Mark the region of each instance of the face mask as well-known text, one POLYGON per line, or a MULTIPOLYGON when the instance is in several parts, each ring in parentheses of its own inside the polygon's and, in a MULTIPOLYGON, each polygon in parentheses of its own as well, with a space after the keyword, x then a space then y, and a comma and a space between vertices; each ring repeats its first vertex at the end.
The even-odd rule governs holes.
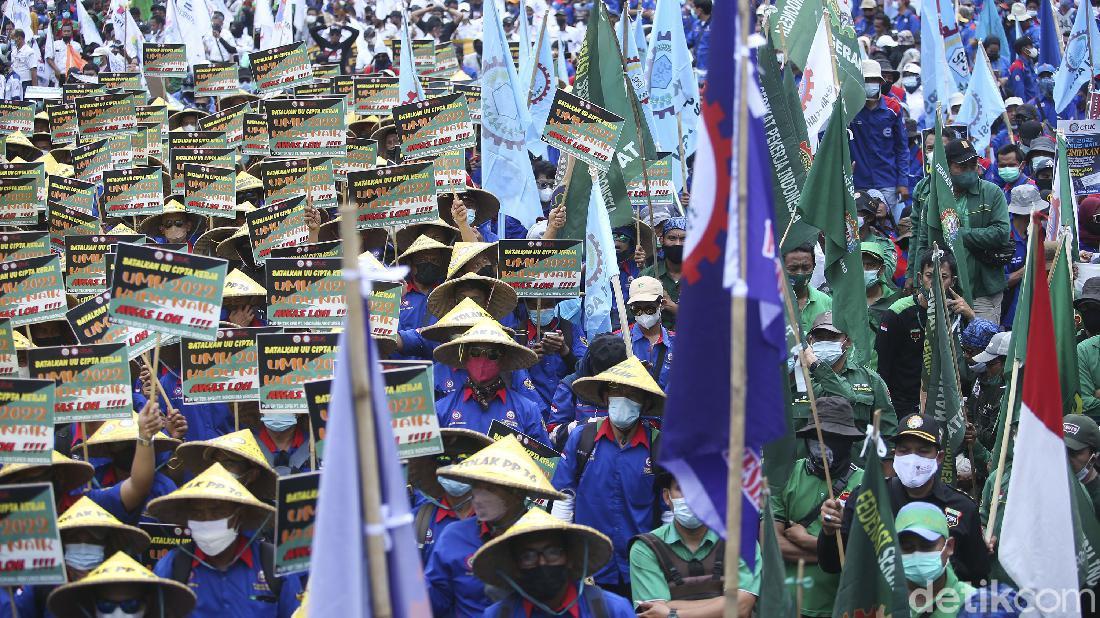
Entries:
POLYGON ((1017 167, 998 168, 998 174, 1001 179, 1006 182, 1012 182, 1018 179, 1020 175, 1020 169, 1017 167))
POLYGON ((865 93, 866 99, 874 99, 879 97, 881 92, 881 84, 875 83, 864 83, 865 93))
POLYGON ((103 545, 80 543, 64 544, 64 560, 67 565, 75 570, 87 572, 92 570, 104 561, 105 553, 105 548, 103 545))
POLYGON ((1088 476, 1090 468, 1087 464, 1074 474, 1078 481, 1084 482, 1088 476))
POLYGON ((491 360, 483 356, 470 358, 466 365, 466 368, 470 376, 475 382, 482 383, 486 383, 498 377, 500 373, 499 360, 491 360))
POLYGON ((919 586, 925 586, 939 578, 945 568, 941 551, 932 551, 928 552, 916 552, 902 555, 903 568, 908 581, 919 586))
POLYGON ((627 429, 634 425, 640 417, 641 409, 641 404, 625 397, 609 397, 608 412, 608 416, 612 424, 617 428, 623 430, 627 429))
POLYGON ((937 471, 938 465, 935 459, 924 458, 916 454, 909 454, 895 457, 894 470, 902 484, 909 488, 918 488, 927 483, 937 471))
POLYGON ((192 533, 192 538, 199 549, 208 556, 215 556, 226 550, 236 539, 238 535, 235 529, 229 527, 229 517, 210 521, 188 520, 187 524, 192 533))
POLYGON ((123 611, 122 607, 116 607, 114 611, 107 613, 102 612, 97 609, 96 612, 96 618, 144 618, 146 612, 144 608, 132 613, 123 611))
POLYGON ((306 23, 311 25, 315 23, 317 20, 317 16, 315 15, 306 15, 305 19, 306 23))
POLYGON ((879 280, 879 273, 877 269, 873 270, 864 270, 865 287, 869 288, 875 285, 879 280))
POLYGON ((952 174, 951 179, 954 186, 962 190, 968 190, 978 183, 978 176, 976 171, 969 171, 961 174, 952 174))
POLYGON ((448 495, 452 497, 457 497, 462 496, 469 492, 472 488, 469 484, 447 478, 439 477, 438 481, 441 486, 448 495))
POLYGON ((641 314, 636 317, 636 321, 642 328, 647 329, 651 328, 659 322, 661 318, 661 311, 659 310, 652 315, 646 314, 641 314))
POLYGON ((291 413, 265 413, 261 415, 261 420, 268 430, 276 433, 288 430, 297 424, 297 419, 295 414, 291 413))
POLYGON ((505 500, 494 493, 483 488, 474 488, 472 495, 472 501, 477 520, 484 522, 496 522, 503 518, 507 510, 507 505, 505 500))
POLYGON ((421 285, 430 286, 438 285, 443 280, 445 273, 442 267, 431 262, 418 262, 414 272, 414 280, 421 285))
POLYGON ((842 343, 838 341, 816 341, 810 346, 820 361, 830 366, 837 362, 843 356, 844 352, 842 343))
POLYGON ((678 523, 686 528, 693 530, 704 524, 692 511, 684 498, 672 498, 672 504, 673 514, 675 519, 678 523))
POLYGON ((1038 50, 1032 47, 1030 47, 1025 51, 1025 55, 1029 58, 1033 60, 1038 57, 1038 50))
POLYGON ((566 565, 540 565, 534 568, 520 570, 516 582, 523 591, 538 601, 550 601, 566 587, 568 574, 566 565))
POLYGON ((858 215, 857 220, 857 226, 858 228, 862 228, 865 222, 865 221, 864 217, 858 215))
POLYGON ((554 190, 551 186, 547 188, 539 189, 540 202, 544 203, 550 203, 554 190))
POLYGON ((533 310, 529 310, 530 318, 532 322, 542 326, 547 326, 552 322, 556 314, 556 308, 547 308, 549 309, 533 310))
POLYGON ((466 219, 467 225, 473 225, 476 219, 476 214, 477 214, 475 209, 469 209, 468 207, 466 214, 466 219))
POLYGON ((185 124, 181 126, 182 130, 187 131, 195 131, 196 129, 196 125, 194 124, 185 124))
POLYGON ((809 283, 813 273, 801 273, 799 274, 788 274, 789 281, 793 288, 798 289, 805 289, 809 283))
POLYGON ((980 374, 985 373, 987 367, 987 363, 983 362, 977 362, 979 363, 969 364, 968 366, 970 370, 976 374, 980 374))
POLYGON ((683 250, 683 245, 670 245, 663 248, 665 258, 671 263, 678 264, 682 262, 683 250))

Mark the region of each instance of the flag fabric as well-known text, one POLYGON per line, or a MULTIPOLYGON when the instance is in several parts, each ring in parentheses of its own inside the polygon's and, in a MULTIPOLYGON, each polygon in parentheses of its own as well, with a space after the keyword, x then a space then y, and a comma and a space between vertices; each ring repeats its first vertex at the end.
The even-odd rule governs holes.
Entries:
POLYGON ((255 4, 253 22, 254 30, 259 33, 259 50, 265 50, 273 47, 275 21, 274 14, 272 10, 271 0, 258 0, 255 4))
POLYGON ((516 18, 518 24, 519 42, 519 48, 517 70, 520 76, 528 75, 531 69, 532 55, 532 43, 530 35, 530 27, 527 16, 527 0, 519 0, 519 14, 516 18))
MULTIPOLYGON (((627 119, 621 130, 615 156, 611 162, 608 172, 599 174, 597 182, 608 210, 612 228, 633 224, 633 211, 626 188, 626 182, 642 174, 642 152, 655 159, 656 151, 650 131, 643 122, 639 128, 633 121, 635 95, 631 86, 624 80, 617 38, 609 20, 606 7, 601 1, 593 5, 583 44, 575 59, 576 73, 572 92, 577 96, 627 119)), ((588 187, 593 182, 587 164, 577 160, 574 164, 575 172, 566 202, 567 219, 560 238, 583 238, 589 200, 588 187)), ((482 76, 482 90, 486 92, 485 79, 482 76)))
POLYGON ((955 456, 960 452, 966 427, 956 353, 957 341, 950 327, 945 293, 940 276, 942 252, 938 246, 934 244, 933 263, 932 292, 927 311, 927 333, 925 339, 925 357, 929 359, 930 365, 925 390, 927 394, 925 412, 930 412, 945 431, 945 456, 940 472, 941 481, 954 487, 956 480, 955 456))
POLYGON ((910 615, 907 586, 890 497, 882 471, 877 440, 865 442, 864 448, 867 453, 861 484, 856 493, 847 500, 855 500, 855 511, 860 516, 853 519, 847 539, 844 567, 839 580, 832 617, 891 615, 897 617, 910 615))
MULTIPOLYGON (((373 615, 366 548, 365 528, 362 515, 356 423, 369 418, 375 425, 375 437, 383 522, 387 541, 386 562, 393 616, 429 616, 431 612, 419 557, 403 471, 398 458, 375 345, 371 337, 350 341, 346 334, 340 338, 331 391, 328 422, 329 433, 325 443, 325 465, 322 469, 312 550, 312 561, 307 610, 310 617, 373 615), (366 345, 372 398, 372 415, 356 410, 349 368, 348 345, 366 345)), ((368 303, 363 301, 364 331, 369 333, 368 303)))
MULTIPOLYGON (((638 30, 631 25, 627 28, 620 28, 617 34, 624 49, 623 53, 626 73, 631 82, 642 118, 651 134, 655 134, 655 123, 651 109, 649 94, 649 85, 645 68, 645 45, 644 33, 640 34, 638 30)), ((629 19, 621 18, 619 24, 630 24, 629 19)), ((674 172, 674 180, 682 177, 682 172, 674 172)), ((624 3, 624 16, 629 6, 624 3)), ((674 156, 679 166, 678 159, 674 152, 674 156)), ((675 185, 682 189, 682 185, 675 185)))
POLYGON ((779 287, 783 278, 775 250, 769 156, 763 126, 764 107, 755 78, 755 68, 747 67, 745 83, 740 83, 740 63, 753 61, 735 42, 740 40, 736 2, 719 2, 712 13, 712 31, 725 33, 711 40, 710 61, 729 70, 708 72, 704 109, 691 191, 691 204, 683 264, 677 342, 686 349, 708 349, 707 355, 688 355, 673 366, 659 457, 661 465, 675 475, 692 510, 710 527, 723 536, 740 533, 742 559, 754 566, 763 486, 760 453, 764 443, 785 433, 783 414, 785 399, 781 370, 787 359, 779 287), (728 454, 729 417, 712 411, 731 409, 730 363, 742 364, 745 372, 744 419, 745 448, 743 453, 728 454), (726 530, 728 456, 741 457, 742 518, 740 531, 726 530), (745 299, 745 321, 734 330, 731 324, 732 292, 745 299), (747 358, 733 358, 727 342, 743 337, 747 358), (743 95, 748 108, 747 123, 738 123, 738 95, 743 95), (745 131, 746 151, 740 152, 732 146, 740 142, 740 132, 745 131), (740 156, 745 158, 746 176, 740 177, 740 156), (738 199, 740 182, 749 200, 738 199), (746 245, 740 245, 742 225, 746 245))
MULTIPOLYGON (((483 188, 500 197, 500 229, 503 229, 505 215, 516 218, 525 227, 530 228, 542 214, 541 202, 526 147, 526 135, 531 122, 527 104, 527 89, 521 87, 510 54, 501 19, 498 14, 495 2, 485 2, 481 84, 483 91, 491 94, 481 98, 482 110, 481 136, 483 188)), ((411 62, 411 44, 405 42, 402 46, 402 58, 408 48, 411 62)))
MULTIPOLYGON (((202 64, 207 62, 203 37, 204 33, 211 32, 210 16, 204 0, 174 0, 178 28, 182 37, 182 42, 186 45, 186 49, 189 65, 202 64)), ((263 0, 258 4, 263 4, 269 0, 263 0)))
POLYGON ((290 44, 294 41, 292 17, 293 13, 293 7, 288 0, 279 0, 278 7, 274 19, 274 25, 271 31, 272 35, 271 47, 276 47, 290 44))
POLYGON ((1057 240, 1060 244, 1050 275, 1050 291, 1056 349, 1061 380, 1061 391, 1065 414, 1075 414, 1080 413, 1082 402, 1078 389, 1079 382, 1075 312, 1073 305, 1074 298, 1073 275, 1071 264, 1071 240, 1067 234, 1057 240))
POLYGON ((829 46, 828 19, 824 15, 819 22, 818 27, 813 36, 813 41, 810 53, 799 88, 802 110, 807 130, 809 145, 812 151, 816 151, 820 134, 824 129, 836 101, 840 94, 840 87, 835 78, 832 63, 832 51, 829 46))
POLYGON ((111 0, 108 12, 109 22, 113 27, 116 39, 123 43, 128 56, 137 57, 141 49, 142 37, 139 29, 133 17, 130 13, 130 3, 125 0, 111 0))
MULTIPOLYGON (((175 0, 165 0, 165 21, 163 30, 164 34, 164 42, 176 44, 184 43, 183 35, 181 30, 178 13, 175 0)), ((188 54, 188 61, 190 66, 192 60, 191 56, 188 54)))
POLYGON ((80 53, 78 53, 72 44, 66 44, 66 56, 65 69, 67 73, 69 69, 75 68, 81 71, 87 63, 83 58, 80 53))
POLYGON ((1055 170, 1053 181, 1053 190, 1050 198, 1051 204, 1046 229, 1046 240, 1051 241, 1056 240, 1062 231, 1070 235, 1070 255, 1079 255, 1079 251, 1076 195, 1073 190, 1069 168, 1067 153, 1067 146, 1063 135, 1058 135, 1056 148, 1057 152, 1055 170))
POLYGON ((425 99, 423 89, 416 70, 411 37, 409 33, 408 16, 404 12, 400 36, 399 81, 399 99, 403 105, 425 99))
POLYGON ((935 141, 928 185, 925 213, 921 220, 926 229, 922 236, 926 241, 918 247, 919 251, 914 259, 919 260, 920 253, 931 247, 933 242, 944 248, 948 249, 956 256, 957 281, 968 304, 973 302, 967 258, 969 252, 964 246, 960 231, 968 226, 969 214, 966 210, 965 202, 955 200, 950 178, 950 171, 942 138, 942 123, 939 114, 935 114, 935 141))
POLYGON ((658 0, 653 19, 652 40, 648 48, 646 63, 649 87, 649 100, 655 126, 654 139, 659 150, 672 153, 675 162, 671 165, 674 184, 679 192, 684 182, 679 159, 681 147, 685 158, 695 153, 697 128, 700 112, 699 89, 684 31, 680 0, 658 0))
POLYGON ((611 312, 613 305, 612 278, 619 278, 619 268, 615 255, 615 249, 608 215, 601 193, 595 186, 589 189, 591 202, 588 208, 585 237, 585 290, 584 301, 585 331, 589 338, 612 330, 611 312))
POLYGON ((985 153, 990 144, 992 124, 1006 111, 997 80, 993 74, 983 46, 979 46, 975 59, 975 63, 971 77, 965 93, 964 100, 955 121, 956 125, 966 125, 969 129, 969 135, 977 152, 985 153))
POLYGON ((547 158, 547 144, 541 138, 552 104, 557 92, 557 79, 550 37, 544 26, 540 31, 536 49, 532 59, 531 71, 527 74, 521 74, 520 77, 529 88, 528 101, 531 118, 531 129, 528 133, 527 148, 532 155, 547 158))
MULTIPOLYGON (((77 17, 80 29, 80 33, 85 43, 90 45, 94 43, 95 45, 102 46, 104 42, 90 15, 81 0, 77 0, 76 4, 77 12, 77 17)), ((14 6, 19 3, 14 1, 9 3, 14 6)))
MULTIPOLYGON (((1033 285, 1027 348, 1027 371, 1023 372, 1022 399, 1014 448, 1013 464, 999 540, 998 561, 1019 588, 1054 593, 1063 599, 1077 599, 1077 571, 1070 482, 1063 439, 1063 410, 1061 392, 1048 386, 1059 382, 1059 370, 1054 339, 1054 328, 1044 260, 1038 258, 1032 265, 1033 285), (1036 535, 1040 535, 1043 542, 1036 542, 1036 535)), ((1080 616, 1070 605, 1044 613, 1044 616, 1080 616)), ((1029 241, 1035 245, 1036 255, 1042 255, 1042 234, 1034 234, 1029 241)))
POLYGON ((869 358, 873 350, 873 342, 868 320, 866 296, 856 212, 847 125, 842 112, 843 99, 834 102, 834 108, 823 138, 808 174, 798 209, 807 223, 821 230, 826 238, 824 270, 826 280, 832 288, 834 324, 852 340, 853 348, 849 353, 849 364, 869 358))
MULTIPOLYGON (((15 28, 23 30, 28 40, 33 38, 34 30, 31 25, 31 7, 33 3, 29 0, 7 0, 4 9, 4 16, 13 23, 15 28)), ((87 12, 82 5, 80 0, 77 0, 78 10, 78 16, 82 10, 86 16, 87 12)), ((81 31, 83 32, 85 23, 82 18, 81 23, 81 31)), ((92 24, 94 30, 94 23, 89 18, 86 23, 92 24)))
POLYGON ((958 91, 966 91, 970 75, 966 51, 961 38, 961 31, 957 21, 957 17, 955 5, 951 0, 932 0, 932 4, 937 8, 936 12, 928 14, 922 14, 922 23, 926 19, 931 19, 935 23, 935 18, 938 14, 939 29, 943 40, 944 55, 947 61, 946 67, 958 91))
POLYGON ((761 567, 759 593, 757 608, 758 615, 773 618, 799 618, 794 600, 786 583, 786 567, 778 543, 775 530, 773 514, 769 498, 765 497, 763 502, 762 539, 760 545, 762 563, 761 567))
MULTIPOLYGON (((925 101, 925 126, 932 126, 935 122, 937 103, 946 106, 952 94, 958 91, 957 82, 952 78, 953 71, 947 68, 947 59, 944 38, 936 18, 938 14, 938 0, 922 0, 920 13, 921 17, 921 79, 925 101)), ((1011 49, 1007 45, 1001 49, 1011 49)))
POLYGON ((768 38, 775 40, 786 53, 787 61, 804 70, 809 62, 816 58, 811 49, 821 20, 823 8, 821 0, 776 0, 775 5, 776 9, 771 15, 769 20, 773 36, 768 38))
POLYGON ((1087 82, 1100 66, 1100 46, 1094 42, 1100 40, 1100 33, 1089 2, 1081 2, 1060 64, 1054 76, 1055 82, 1053 98, 1056 111, 1061 112, 1072 102, 1081 86, 1087 82))
MULTIPOLYGON (((631 36, 638 53, 639 59, 644 61, 648 56, 648 44, 644 27, 644 21, 640 13, 637 18, 631 21, 634 31, 631 36)), ((647 88, 647 97, 648 99, 648 85, 647 88)))
POLYGON ((1058 20, 1054 12, 1051 0, 1039 0, 1039 13, 1038 18, 1040 29, 1039 54, 1038 63, 1043 64, 1049 64, 1055 67, 1060 66, 1062 59, 1060 40, 1061 33, 1058 24, 1058 20))
POLYGON ((850 124, 865 104, 866 100, 864 88, 865 84, 862 71, 862 49, 858 42, 849 3, 841 0, 824 0, 824 5, 828 14, 832 37, 831 57, 835 60, 836 74, 839 80, 840 95, 844 102, 843 112, 845 125, 850 124))
MULTIPOLYGON (((1004 53, 1013 48, 1010 45, 1001 20, 996 3, 982 3, 980 9, 975 17, 976 25, 976 41, 983 41, 990 36, 996 37, 1000 42, 1000 48, 1004 53)), ((922 24, 922 37, 923 35, 923 22, 922 24)))

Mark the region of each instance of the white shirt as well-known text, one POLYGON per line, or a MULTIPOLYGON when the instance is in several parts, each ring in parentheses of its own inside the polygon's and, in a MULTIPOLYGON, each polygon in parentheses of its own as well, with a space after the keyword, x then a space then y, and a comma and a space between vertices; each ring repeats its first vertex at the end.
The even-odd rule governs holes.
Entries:
MULTIPOLYGON (((55 39, 51 53, 51 57, 59 72, 64 74, 67 68, 66 64, 67 60, 67 45, 62 39, 55 39)), ((67 44, 72 47, 78 56, 83 50, 81 44, 74 39, 67 44)))
POLYGON ((204 37, 203 40, 206 58, 212 62, 224 62, 231 61, 233 56, 223 43, 233 46, 232 38, 223 32, 219 37, 215 37, 212 33, 204 37))
POLYGON ((23 83, 31 80, 31 69, 38 69, 41 63, 40 55, 36 46, 25 41, 24 45, 15 52, 12 57, 12 69, 23 83))
POLYGON ((481 17, 475 18, 468 18, 456 27, 455 33, 453 38, 457 40, 476 40, 481 38, 483 34, 483 21, 481 17))

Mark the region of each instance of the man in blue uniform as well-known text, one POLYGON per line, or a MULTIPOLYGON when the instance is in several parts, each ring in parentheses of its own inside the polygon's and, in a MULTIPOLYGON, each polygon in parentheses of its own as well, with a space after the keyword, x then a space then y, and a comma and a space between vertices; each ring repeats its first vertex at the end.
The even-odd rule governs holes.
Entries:
POLYGON ((427 307, 427 295, 438 285, 443 282, 451 248, 427 236, 421 236, 398 258, 400 263, 409 266, 411 280, 407 282, 401 303, 399 318, 399 331, 418 328, 429 325, 429 313, 427 307))
POLYGON ((644 364, 661 389, 667 390, 671 366, 675 333, 663 327, 661 319, 661 307, 664 291, 660 281, 652 277, 638 277, 631 283, 627 303, 629 310, 635 317, 635 322, 630 328, 630 333, 633 352, 644 364))
POLYGON ((866 59, 862 64, 866 99, 864 107, 859 111, 849 127, 852 135, 851 150, 854 166, 853 182, 858 191, 877 189, 881 192, 892 214, 898 219, 896 205, 907 200, 909 196, 908 180, 909 160, 908 136, 901 111, 891 107, 883 96, 884 81, 881 68, 878 62, 866 59))
POLYGON ((1019 97, 1025 101, 1031 101, 1038 97, 1039 92, 1034 63, 1038 56, 1038 50, 1029 36, 1022 36, 1014 41, 1013 48, 1016 54, 1016 59, 1009 67, 1009 78, 1006 88, 1011 95, 1019 97))
POLYGON ((587 352, 587 342, 582 328, 558 316, 557 305, 561 299, 527 299, 518 312, 522 319, 525 313, 527 318, 523 322, 523 339, 538 356, 538 362, 528 370, 539 397, 537 403, 543 411, 549 410, 556 387, 564 377, 573 372, 579 359, 587 352))

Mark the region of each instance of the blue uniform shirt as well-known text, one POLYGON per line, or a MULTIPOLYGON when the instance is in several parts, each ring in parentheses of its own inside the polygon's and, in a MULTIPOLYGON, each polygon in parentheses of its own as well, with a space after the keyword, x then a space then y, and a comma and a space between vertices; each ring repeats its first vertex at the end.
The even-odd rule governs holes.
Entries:
MULTIPOLYGON (((462 368, 454 368, 438 362, 433 365, 433 375, 435 387, 435 399, 440 399, 465 386, 468 379, 468 372, 462 368)), ((539 396, 527 369, 512 370, 510 384, 511 388, 537 406, 540 404, 539 396)))
MULTIPOLYGON (((558 615, 546 613, 515 593, 511 596, 512 612, 506 615, 501 614, 508 599, 496 603, 486 611, 485 616, 505 616, 505 618, 550 618, 558 615)), ((602 591, 607 618, 633 618, 636 614, 630 601, 618 595, 606 591, 602 591)), ((593 593, 586 587, 581 591, 580 599, 572 610, 560 616, 571 616, 573 609, 577 611, 578 618, 592 618, 596 616, 593 612, 590 604, 593 593)), ((563 606, 567 605, 577 598, 577 588, 576 584, 571 584, 569 590, 563 600, 563 606)))
MULTIPOLYGON (((560 381, 576 369, 577 361, 584 357, 588 347, 581 328, 556 316, 549 324, 542 329, 543 333, 554 330, 559 330, 571 339, 564 341, 569 350, 564 354, 546 354, 528 370, 539 398, 540 411, 548 411, 552 402, 555 390, 560 381)), ((528 346, 536 344, 539 330, 530 320, 524 318, 528 346)), ((526 315, 526 306, 522 311, 526 315)))
POLYGON ((631 336, 633 353, 641 362, 646 363, 647 368, 655 366, 660 361, 661 349, 668 350, 658 371, 656 381, 661 388, 667 392, 673 353, 675 333, 661 326, 661 334, 656 344, 651 345, 639 325, 635 323, 631 328, 631 336))
POLYGON ((900 12, 894 19, 894 23, 896 31, 908 30, 915 36, 919 35, 920 31, 920 19, 911 8, 907 8, 904 12, 900 12))
POLYGON ((427 307, 427 294, 422 293, 409 283, 405 289, 399 308, 399 330, 413 329, 429 325, 427 318, 430 314, 427 307))
MULTIPOLYGON (((528 230, 524 227, 520 221, 510 216, 505 215, 505 239, 521 239, 526 238, 528 230)), ((487 221, 477 226, 477 230, 481 232, 484 242, 496 242, 499 238, 497 227, 498 224, 495 218, 487 221)))
MULTIPOLYGON (((182 382, 180 376, 161 362, 159 380, 165 392, 169 395, 171 406, 182 414, 187 420, 188 430, 184 437, 184 441, 196 441, 213 439, 234 431, 234 420, 232 411, 229 405, 224 403, 198 404, 184 404, 182 398, 182 382)), ((147 401, 141 381, 137 380, 134 384, 133 403, 135 411, 140 411, 147 401)), ((168 407, 158 390, 158 402, 163 412, 167 414, 168 407)))
POLYGON ((157 521, 143 516, 146 505, 153 499, 169 494, 177 489, 177 484, 164 474, 157 472, 154 477, 152 488, 142 505, 132 511, 126 510, 121 497, 121 490, 122 482, 116 478, 111 460, 107 459, 93 459, 92 463, 96 466, 93 487, 86 494, 89 498, 125 524, 136 525, 141 521, 157 521))
POLYGON ((592 451, 579 480, 576 454, 584 425, 577 425, 570 434, 561 458, 555 470, 552 483, 555 488, 575 495, 574 522, 596 528, 613 541, 614 558, 595 575, 596 583, 615 585, 629 582, 629 542, 636 535, 650 531, 658 525, 657 494, 654 485, 654 463, 651 458, 650 431, 639 423, 626 446, 619 448, 609 421, 601 420, 592 451))
POLYGON ((852 135, 851 153, 854 164, 853 181, 857 189, 890 188, 908 185, 909 157, 908 141, 903 116, 888 107, 884 98, 880 98, 877 106, 871 109, 862 107, 850 125, 852 135))
POLYGON ((473 555, 484 543, 488 536, 487 528, 475 518, 469 518, 446 526, 438 538, 435 547, 428 560, 424 575, 427 581, 430 600, 434 615, 438 617, 461 618, 479 618, 485 615, 483 610, 491 604, 485 593, 485 584, 472 574, 471 565, 473 555))
POLYGON ((1010 65, 1009 74, 1009 79, 1006 85, 1010 95, 1019 97, 1025 101, 1031 100, 1039 96, 1038 86, 1034 63, 1019 57, 1010 65))
POLYGON ((497 420, 545 444, 549 444, 549 438, 540 412, 536 405, 512 388, 501 389, 491 400, 486 410, 472 397, 471 390, 467 387, 456 390, 440 399, 435 403, 440 426, 474 430, 487 435, 492 421, 497 420))
MULTIPOLYGON (((1011 226, 1011 236, 1014 243, 1014 254, 1012 259, 1005 267, 1005 277, 1024 267, 1027 253, 1027 240, 1018 233, 1015 226, 1011 226)), ((1005 300, 1006 304, 1005 316, 1001 324, 1007 329, 1011 329, 1018 301, 1021 284, 1018 284, 1014 287, 1006 290, 1005 300)))
POLYGON ((434 549, 436 540, 440 538, 444 530, 452 524, 462 521, 456 512, 449 507, 449 497, 445 496, 441 502, 427 499, 417 492, 422 501, 420 505, 414 509, 414 513, 418 512, 419 508, 427 508, 430 512, 427 528, 423 539, 417 539, 420 544, 421 563, 426 565, 434 549))
POLYGON ((572 374, 561 381, 556 388, 550 410, 548 425, 553 426, 570 423, 575 420, 579 422, 586 422, 594 416, 606 416, 606 410, 576 396, 571 387, 573 382, 580 377, 576 374, 572 374))

